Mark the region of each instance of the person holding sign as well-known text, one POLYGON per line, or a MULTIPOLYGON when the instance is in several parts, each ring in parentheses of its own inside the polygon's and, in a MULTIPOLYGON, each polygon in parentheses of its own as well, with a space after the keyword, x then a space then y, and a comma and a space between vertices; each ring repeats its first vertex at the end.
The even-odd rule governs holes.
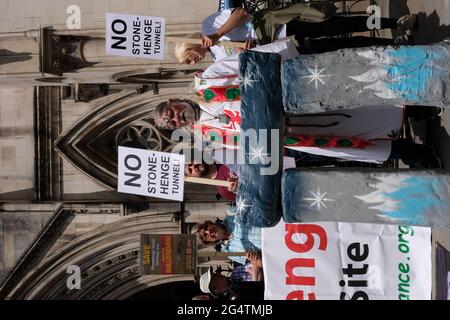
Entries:
MULTIPOLYGON (((196 132, 203 136, 208 141, 214 139, 214 145, 224 145, 223 141, 228 141, 232 142, 227 146, 231 149, 237 149, 237 138, 240 127, 240 84, 239 79, 235 76, 230 77, 230 74, 237 75, 238 55, 234 55, 214 64, 201 73, 196 74, 195 81, 196 86, 195 91, 199 99, 199 103, 184 99, 171 99, 161 103, 155 108, 154 115, 155 124, 160 128, 172 130, 186 126, 193 126, 196 132), (212 90, 213 85, 218 90, 212 90)), ((262 52, 275 52, 281 54, 283 61, 294 58, 299 55, 291 38, 286 40, 254 48, 254 50, 262 52)))
POLYGON ((264 285, 262 275, 262 262, 260 253, 252 252, 247 252, 246 256, 248 261, 246 265, 235 267, 229 277, 224 276, 219 272, 213 272, 211 268, 201 276, 199 282, 201 291, 209 294, 216 298, 224 297, 231 300, 237 300, 235 299, 246 300, 263 299, 264 291, 264 285))
POLYGON ((251 16, 244 8, 237 8, 235 9, 227 9, 219 12, 205 19, 203 23, 203 35, 199 33, 195 33, 187 36, 189 38, 198 39, 202 39, 202 44, 191 44, 186 42, 175 45, 174 50, 175 55, 180 63, 190 64, 194 64, 203 59, 205 55, 205 53, 209 51, 214 61, 220 60, 227 56, 235 54, 254 47, 252 32, 253 28, 250 22, 251 16), (243 41, 245 44, 244 48, 234 47, 225 47, 218 45, 214 45, 219 39, 227 41, 231 40, 236 41, 243 41), (221 21, 220 31, 221 35, 217 33, 215 28, 211 29, 210 20, 216 18, 221 21), (231 30, 231 37, 227 35, 231 30))
MULTIPOLYGON (((206 54, 210 49, 203 47, 201 44, 184 42, 182 43, 177 43, 174 47, 174 54, 176 58, 180 64, 188 64, 192 65, 197 63, 205 58, 206 54)), ((186 38, 197 39, 201 39, 202 37, 201 33, 193 33, 184 37, 186 38)))
MULTIPOLYGON (((193 226, 192 233, 197 235, 198 243, 204 246, 213 246, 220 245, 223 252, 241 252, 252 251, 261 252, 261 228, 253 227, 240 224, 236 218, 236 207, 231 207, 228 211, 224 221, 213 222, 208 220, 193 226)), ((246 258, 242 256, 230 256, 229 258, 233 261, 243 265, 246 263, 246 258)))
POLYGON ((185 164, 185 176, 191 177, 206 178, 216 180, 222 180, 230 182, 228 188, 221 186, 216 186, 218 192, 224 199, 235 202, 236 200, 236 194, 238 183, 238 178, 236 172, 236 168, 234 168, 235 171, 231 170, 229 166, 218 164, 213 164, 209 165, 204 162, 202 163, 196 163, 193 162, 185 164))
POLYGON ((262 281, 263 277, 262 268, 263 268, 262 263, 262 256, 260 252, 254 252, 250 251, 246 253, 246 257, 247 261, 245 265, 236 266, 230 275, 230 279, 236 281, 262 281))
MULTIPOLYGON (((188 64, 193 65, 204 59, 207 52, 210 52, 216 62, 216 54, 214 53, 217 49, 214 48, 222 48, 226 52, 225 56, 235 54, 254 47, 254 41, 246 40, 243 48, 237 47, 226 47, 226 48, 219 46, 206 47, 202 44, 185 42, 179 43, 174 46, 174 54, 180 64, 188 64)), ((188 38, 200 40, 204 38, 201 33, 193 33, 184 37, 188 38)))
MULTIPOLYGON (((180 63, 194 64, 204 58, 204 54, 208 48, 215 62, 232 55, 241 52, 241 48, 227 48, 217 45, 218 41, 246 41, 245 49, 252 48, 251 41, 259 39, 261 43, 266 44, 285 37, 294 36, 300 45, 299 49, 303 53, 316 53, 335 50, 347 47, 362 47, 376 45, 389 45, 395 42, 391 39, 387 39, 368 37, 356 37, 348 39, 335 39, 331 38, 317 39, 323 37, 332 37, 348 33, 369 31, 366 16, 344 17, 335 16, 336 8, 331 2, 325 1, 317 3, 298 3, 284 8, 260 11, 252 16, 245 8, 226 9, 209 16, 202 22, 202 46, 188 48, 189 44, 185 43, 175 46, 175 53, 180 63), (305 39, 312 38, 309 47, 305 45, 305 39)), ((407 15, 398 19, 394 18, 380 18, 380 29, 389 29, 410 30, 416 27, 417 15, 407 15)), ((199 38, 198 33, 194 38, 199 38)))

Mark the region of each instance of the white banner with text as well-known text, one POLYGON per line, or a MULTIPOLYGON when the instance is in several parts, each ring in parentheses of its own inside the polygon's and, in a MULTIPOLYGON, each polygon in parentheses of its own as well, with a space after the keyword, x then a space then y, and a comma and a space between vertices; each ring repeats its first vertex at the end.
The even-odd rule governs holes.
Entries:
POLYGON ((396 225, 329 222, 311 223, 288 223, 280 222, 276 227, 263 229, 262 237, 263 245, 263 262, 265 282, 265 298, 272 300, 410 300, 431 300, 432 271, 431 266, 431 228, 396 225))

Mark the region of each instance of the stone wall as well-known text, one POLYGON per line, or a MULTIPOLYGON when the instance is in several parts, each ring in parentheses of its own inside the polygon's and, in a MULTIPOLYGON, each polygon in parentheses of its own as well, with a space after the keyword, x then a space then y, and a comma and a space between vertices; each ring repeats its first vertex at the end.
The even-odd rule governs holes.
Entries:
POLYGON ((0 207, 0 282, 4 279, 9 271, 13 268, 16 262, 32 242, 52 215, 57 204, 2 204, 0 207))
POLYGON ((105 12, 112 12, 159 16, 164 16, 167 23, 185 23, 200 22, 203 18, 217 10, 218 6, 218 0, 130 0, 126 1, 122 0, 44 0, 37 1, 33 0, 2 0, 2 10, 0 10, 0 33, 9 32, 19 32, 32 29, 36 29, 47 26, 52 26, 58 30, 67 29, 66 22, 70 15, 66 13, 67 8, 72 5, 79 6, 81 13, 81 29, 105 28, 105 12))
POLYGON ((33 88, 19 89, 7 88, 9 89, 0 89, 0 200, 5 199, 12 200, 16 199, 25 200, 31 200, 34 196, 34 157, 35 159, 34 146, 33 117, 33 88))

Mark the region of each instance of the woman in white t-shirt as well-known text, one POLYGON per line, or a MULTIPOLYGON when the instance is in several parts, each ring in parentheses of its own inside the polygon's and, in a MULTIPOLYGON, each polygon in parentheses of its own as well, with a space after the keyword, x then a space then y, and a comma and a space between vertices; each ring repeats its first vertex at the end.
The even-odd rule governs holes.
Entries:
MULTIPOLYGON (((220 46, 213 46, 208 48, 200 44, 189 43, 185 42, 174 45, 174 54, 178 62, 182 64, 195 64, 204 59, 207 52, 210 52, 214 60, 215 61, 219 61, 228 56, 236 54, 241 52, 254 46, 253 42, 249 41, 245 41, 245 48, 227 48, 220 46)), ((187 36, 185 38, 198 39, 203 39, 202 33, 194 33, 187 36)))
POLYGON ((226 57, 254 47, 254 41, 256 37, 251 21, 251 15, 244 9, 238 8, 236 9, 228 9, 220 11, 208 17, 203 21, 202 28, 202 34, 196 33, 187 36, 188 38, 199 39, 203 39, 203 45, 198 44, 184 43, 175 45, 174 49, 174 53, 179 63, 188 64, 194 64, 203 59, 208 51, 210 52, 214 61, 218 61, 226 57), (220 39, 226 41, 241 41, 245 43, 245 48, 226 48, 222 46, 212 45, 220 39))
MULTIPOLYGON (((251 21, 252 15, 243 8, 238 8, 234 9, 227 9, 208 16, 202 23, 203 45, 209 48, 214 61, 218 61, 226 57, 240 52, 239 48, 227 48, 213 44, 220 40, 223 41, 239 41, 249 43, 254 43, 257 39, 253 25, 251 21)), ((277 32, 277 38, 282 38, 286 37, 286 27, 282 26, 277 32)), ((250 45, 245 47, 248 49, 253 46, 250 45)))
MULTIPOLYGON (((354 16, 348 17, 332 16, 321 21, 311 22, 298 17, 286 23, 274 31, 274 40, 294 35, 301 47, 301 53, 317 53, 336 50, 347 47, 363 47, 375 45, 390 45, 394 43, 392 39, 365 37, 356 37, 343 40, 330 37, 353 32, 361 32, 369 30, 366 16, 354 16), (312 38, 312 50, 305 49, 305 39, 312 38)), ((252 16, 245 8, 237 8, 220 11, 206 18, 202 23, 203 45, 198 45, 197 49, 191 48, 182 52, 181 47, 175 49, 176 55, 184 58, 178 59, 180 63, 195 63, 204 58, 205 53, 209 50, 214 60, 218 61, 228 56, 238 53, 243 49, 233 48, 226 48, 215 45, 219 40, 226 41, 246 41, 246 48, 252 47, 252 42, 257 39, 254 26, 251 21, 252 16)), ((411 30, 416 27, 417 15, 407 15, 398 19, 394 18, 380 18, 380 29, 391 28, 389 29, 411 30)), ((300 3, 296 6, 305 5, 300 3)), ((290 9, 295 9, 293 5, 290 9)))
MULTIPOLYGON (((174 54, 179 63, 184 64, 195 64, 204 58, 209 49, 199 44, 190 43, 186 42, 185 42, 174 45, 174 54)), ((203 37, 201 33, 194 33, 187 36, 185 38, 198 39, 202 39, 203 37)))

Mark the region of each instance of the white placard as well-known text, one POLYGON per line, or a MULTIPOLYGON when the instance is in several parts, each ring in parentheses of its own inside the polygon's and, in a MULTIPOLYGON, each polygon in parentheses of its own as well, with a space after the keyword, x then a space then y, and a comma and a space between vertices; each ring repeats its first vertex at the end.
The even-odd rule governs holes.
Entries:
POLYGON ((119 147, 118 154, 118 192, 121 192, 159 198, 179 201, 183 201, 184 183, 184 167, 185 159, 184 155, 132 148, 124 147, 119 147))
POLYGON ((291 224, 280 222, 276 227, 263 229, 262 235, 263 247, 263 263, 265 283, 265 298, 272 300, 348 300, 352 299, 385 300, 427 300, 431 299, 432 272, 431 267, 431 228, 394 225, 327 222, 291 224))
POLYGON ((111 55, 155 59, 164 59, 165 30, 165 19, 161 17, 145 16, 113 13, 106 13, 106 54, 111 55))

